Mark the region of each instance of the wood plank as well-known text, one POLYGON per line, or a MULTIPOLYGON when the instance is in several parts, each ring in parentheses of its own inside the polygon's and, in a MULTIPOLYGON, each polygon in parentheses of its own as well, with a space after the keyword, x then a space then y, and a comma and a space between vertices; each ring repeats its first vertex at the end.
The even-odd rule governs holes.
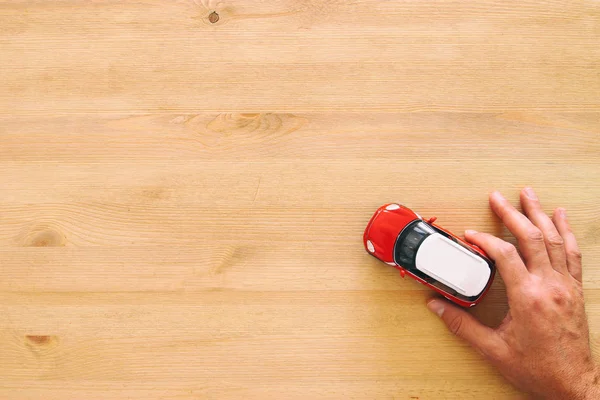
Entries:
POLYGON ((441 162, 458 161, 511 163, 536 162, 548 164, 573 161, 598 164, 600 149, 600 113, 534 113, 512 112, 482 114, 476 113, 331 113, 226 113, 122 115, 101 116, 95 115, 38 117, 0 117, 0 159, 19 163, 21 167, 49 167, 39 163, 82 164, 92 163, 153 162, 155 168, 169 166, 156 163, 160 161, 170 164, 185 160, 235 161, 310 160, 381 160, 383 165, 393 160, 413 163, 417 160, 441 162))
POLYGON ((189 112, 230 110, 296 112, 300 111, 363 110, 411 111, 416 110, 486 111, 527 110, 599 111, 600 81, 596 67, 600 52, 597 43, 598 9, 595 1, 519 1, 478 3, 449 1, 431 3, 416 1, 388 4, 372 0, 356 2, 286 1, 275 5, 261 2, 165 1, 98 2, 93 5, 72 0, 55 3, 17 2, 3 1, 0 13, 3 36, 0 113, 14 115, 97 112, 189 112), (208 22, 208 15, 216 10, 220 20, 214 24, 208 22))

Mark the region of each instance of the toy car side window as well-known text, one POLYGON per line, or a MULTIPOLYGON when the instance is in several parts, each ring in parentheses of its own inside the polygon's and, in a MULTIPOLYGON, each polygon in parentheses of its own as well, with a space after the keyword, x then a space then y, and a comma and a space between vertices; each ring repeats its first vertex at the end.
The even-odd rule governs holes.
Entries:
POLYGON ((415 269, 416 252, 425 238, 435 232, 431 227, 420 220, 416 220, 406 226, 399 236, 395 244, 394 255, 396 263, 407 269, 415 269))

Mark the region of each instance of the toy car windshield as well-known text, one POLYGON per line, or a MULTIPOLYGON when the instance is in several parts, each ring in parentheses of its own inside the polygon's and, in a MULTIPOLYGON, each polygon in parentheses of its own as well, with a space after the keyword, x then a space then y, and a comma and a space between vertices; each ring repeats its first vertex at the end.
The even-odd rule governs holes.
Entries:
POLYGON ((444 232, 420 220, 416 220, 407 225, 397 238, 394 249, 394 262, 419 278, 447 293, 467 301, 475 300, 484 290, 489 280, 492 268, 485 260, 444 232))

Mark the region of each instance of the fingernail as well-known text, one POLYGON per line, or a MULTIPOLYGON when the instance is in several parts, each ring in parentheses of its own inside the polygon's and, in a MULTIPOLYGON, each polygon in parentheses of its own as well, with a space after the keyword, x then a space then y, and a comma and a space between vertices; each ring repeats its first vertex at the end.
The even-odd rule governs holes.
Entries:
POLYGON ((435 314, 439 317, 442 317, 445 308, 444 303, 438 300, 432 299, 434 300, 430 300, 427 304, 427 307, 431 312, 435 314))
POLYGON ((538 198, 532 188, 528 187, 524 189, 524 191, 527 197, 533 200, 538 200, 538 198))
POLYGON ((559 208, 559 214, 561 218, 566 219, 567 217, 566 210, 563 208, 559 208))
POLYGON ((492 197, 496 197, 500 199, 503 199, 504 198, 502 194, 498 191, 497 190, 493 191, 491 195, 492 197))
POLYGON ((465 230, 465 234, 468 235, 474 235, 478 233, 476 230, 474 230, 468 229, 470 230, 465 230))

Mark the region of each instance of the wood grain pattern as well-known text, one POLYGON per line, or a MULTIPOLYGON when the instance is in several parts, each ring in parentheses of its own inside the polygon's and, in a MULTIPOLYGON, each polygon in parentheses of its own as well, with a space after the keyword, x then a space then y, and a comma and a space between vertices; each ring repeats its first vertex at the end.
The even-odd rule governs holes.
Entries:
MULTIPOLYGON (((486 194, 496 187, 516 202, 519 187, 533 185, 549 210, 566 206, 585 255, 584 282, 594 350, 600 350, 600 111, 600 5, 596 0, 454 1, 264 1, 214 0, 74 1, 0 0, 0 399, 48 399, 362 398, 367 399, 513 398, 521 396, 470 349, 449 334, 422 305, 430 292, 368 256, 361 247, 362 229, 376 206, 397 199, 426 215, 438 215, 441 224, 457 232, 473 227, 512 240, 487 208, 486 194)), ((507 307, 503 284, 498 278, 486 300, 473 312, 488 324, 497 324, 507 307)))

